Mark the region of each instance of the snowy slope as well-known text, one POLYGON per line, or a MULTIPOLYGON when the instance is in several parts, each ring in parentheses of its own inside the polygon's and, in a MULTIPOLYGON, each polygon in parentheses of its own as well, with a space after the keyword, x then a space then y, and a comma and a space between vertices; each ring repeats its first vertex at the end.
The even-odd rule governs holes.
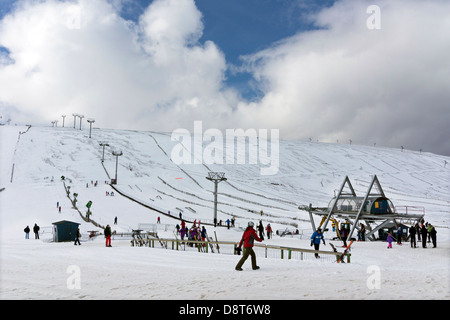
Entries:
MULTIPOLYGON (((238 298, 268 299, 337 298, 401 298, 397 294, 399 285, 407 291, 412 279, 418 279, 426 289, 411 298, 449 298, 449 265, 450 165, 443 165, 450 158, 433 154, 376 147, 291 141, 280 141, 279 172, 272 176, 262 176, 258 165, 230 165, 176 164, 169 158, 176 143, 165 133, 94 129, 90 140, 87 132, 68 128, 50 128, 1 126, 0 130, 1 142, 0 190, 1 230, 1 298, 35 298, 38 291, 46 298, 118 298, 221 299, 238 298), (238 226, 245 227, 248 221, 271 223, 274 229, 299 228, 305 235, 304 239, 278 237, 265 243, 308 248, 311 229, 307 214, 297 209, 299 205, 327 206, 346 175, 350 178, 358 194, 364 194, 373 174, 377 175, 387 195, 396 206, 418 206, 426 208, 426 220, 438 226, 439 247, 435 249, 411 249, 406 245, 387 252, 384 243, 358 243, 354 245, 352 263, 344 266, 318 261, 293 261, 259 258, 261 273, 252 273, 247 262, 244 274, 234 272, 237 257, 225 255, 210 255, 145 248, 131 248, 128 241, 119 241, 106 253, 102 239, 83 243, 82 249, 70 243, 54 243, 23 239, 23 227, 37 223, 48 232, 52 222, 64 219, 79 222, 83 233, 97 228, 83 221, 67 198, 60 178, 64 174, 73 194, 77 191, 80 211, 86 212, 85 203, 92 201, 92 219, 103 225, 109 224, 118 232, 136 229, 139 223, 155 223, 158 215, 163 225, 168 225, 167 231, 159 230, 161 236, 173 237, 172 230, 178 220, 148 209, 117 194, 113 197, 105 195, 113 190, 104 182, 115 175, 115 160, 110 150, 123 150, 118 169, 118 190, 140 201, 177 216, 182 209, 183 216, 207 222, 212 220, 213 202, 213 183, 205 179, 209 171, 224 171, 228 181, 219 183, 218 218, 224 221, 235 215, 238 226), (69 290, 66 283, 68 277, 67 268, 72 265, 79 266, 82 274, 81 290, 69 290), (370 265, 378 266, 383 280, 381 289, 369 289, 366 283, 369 275, 367 271, 370 265), (102 156, 100 142, 109 142, 105 154, 104 170, 100 160, 102 156), (177 284, 190 278, 201 289, 191 293, 189 283, 177 284), (264 289, 258 281, 261 276, 266 280, 264 289), (58 201, 61 205, 61 213, 55 208, 58 201), (117 215, 119 224, 111 225, 117 215), (280 288, 290 287, 280 295, 280 288), (95 188, 90 181, 99 181, 95 188), (291 283, 302 283, 301 288, 291 283)), ((241 229, 228 230, 208 226, 209 234, 216 230, 219 240, 240 241, 241 229)))

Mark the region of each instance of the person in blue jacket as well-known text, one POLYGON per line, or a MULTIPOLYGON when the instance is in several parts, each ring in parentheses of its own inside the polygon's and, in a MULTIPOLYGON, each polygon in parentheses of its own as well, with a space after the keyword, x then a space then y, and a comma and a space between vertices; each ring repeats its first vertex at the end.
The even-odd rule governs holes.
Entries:
MULTIPOLYGON (((319 250, 320 245, 320 241, 322 241, 324 245, 326 245, 325 242, 323 235, 320 228, 318 230, 312 234, 311 239, 311 245, 312 247, 314 243, 314 246, 315 250, 319 250)), ((315 254, 316 259, 317 258, 319 258, 319 256, 317 252, 315 254)))

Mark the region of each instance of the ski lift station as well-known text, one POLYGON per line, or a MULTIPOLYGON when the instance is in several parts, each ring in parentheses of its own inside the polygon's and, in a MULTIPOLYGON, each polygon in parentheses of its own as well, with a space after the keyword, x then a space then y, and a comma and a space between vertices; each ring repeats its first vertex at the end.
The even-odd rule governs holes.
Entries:
POLYGON ((414 207, 410 206, 396 207, 393 204, 385 195, 377 176, 375 175, 372 180, 367 191, 364 196, 357 196, 351 183, 348 177, 345 178, 340 188, 338 193, 330 202, 328 208, 313 208, 311 204, 309 207, 299 207, 299 209, 308 211, 312 227, 315 232, 316 228, 312 214, 321 216, 322 220, 319 226, 324 232, 330 219, 335 224, 338 218, 343 219, 345 224, 349 226, 348 239, 351 239, 355 229, 360 230, 361 224, 365 224, 366 234, 366 238, 372 241, 380 239, 380 234, 384 234, 384 230, 390 229, 393 225, 397 226, 402 225, 414 225, 422 221, 426 210, 422 207, 414 207))

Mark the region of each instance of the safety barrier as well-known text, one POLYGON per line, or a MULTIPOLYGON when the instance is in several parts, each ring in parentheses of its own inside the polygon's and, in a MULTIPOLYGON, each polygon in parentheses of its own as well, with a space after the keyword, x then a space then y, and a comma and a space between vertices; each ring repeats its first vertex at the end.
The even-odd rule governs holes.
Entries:
MULTIPOLYGON (((180 251, 194 251, 206 253, 215 253, 235 255, 239 254, 236 249, 240 243, 229 241, 202 241, 192 240, 166 239, 149 237, 145 238, 144 237, 138 238, 136 237, 131 240, 131 246, 143 246, 155 248, 155 244, 163 248, 180 251)), ((317 254, 321 260, 329 260, 336 261, 341 257, 343 253, 309 249, 259 244, 255 244, 253 248, 255 252, 258 256, 262 256, 266 258, 295 259, 296 260, 315 260, 317 254)), ((350 263, 351 254, 347 252, 345 255, 347 263, 350 263)))

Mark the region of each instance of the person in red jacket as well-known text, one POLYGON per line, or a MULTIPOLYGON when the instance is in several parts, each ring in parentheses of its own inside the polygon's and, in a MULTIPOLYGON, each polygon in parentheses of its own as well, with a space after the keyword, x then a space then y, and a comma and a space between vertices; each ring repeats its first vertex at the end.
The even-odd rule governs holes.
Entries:
POLYGON ((244 247, 243 255, 238 263, 234 269, 238 271, 243 271, 242 266, 247 259, 250 254, 251 257, 252 269, 255 270, 259 269, 256 263, 256 256, 253 250, 254 240, 260 242, 262 241, 257 235, 254 229, 253 230, 254 223, 250 221, 245 231, 239 244, 238 250, 240 251, 243 244, 244 247))

